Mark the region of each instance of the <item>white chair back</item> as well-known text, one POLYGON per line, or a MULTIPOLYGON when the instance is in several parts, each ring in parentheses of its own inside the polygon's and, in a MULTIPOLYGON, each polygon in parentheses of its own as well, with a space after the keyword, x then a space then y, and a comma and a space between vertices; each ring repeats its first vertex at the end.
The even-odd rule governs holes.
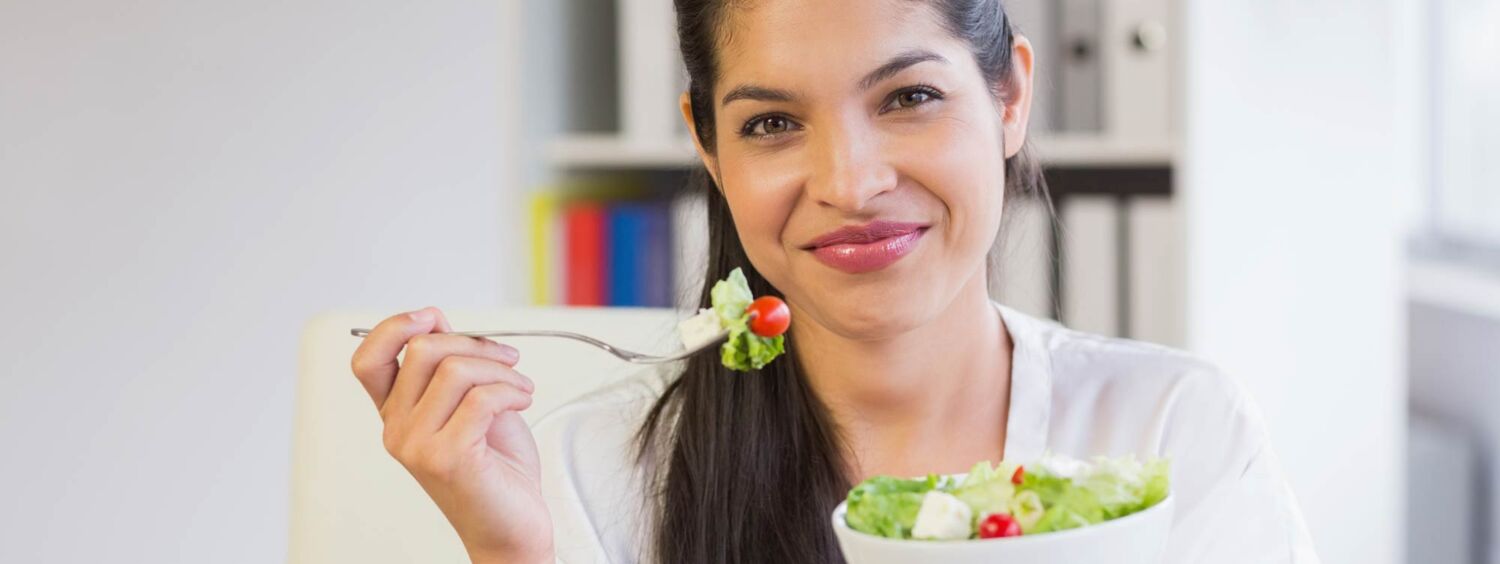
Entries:
MULTIPOLYGON (((373 404, 350 371, 350 358, 359 340, 349 335, 349 328, 370 326, 382 319, 378 314, 334 313, 317 316, 307 324, 302 338, 294 436, 289 563, 359 562, 363 564, 427 562, 468 562, 462 546, 446 520, 408 473, 383 450, 379 418, 373 404)), ((611 308, 519 308, 485 312, 447 312, 456 329, 555 329, 576 331, 640 352, 665 352, 676 346, 675 325, 677 316, 672 310, 611 308)), ((619 377, 642 370, 587 345, 556 339, 531 338, 508 341, 522 351, 518 368, 536 382, 535 402, 525 416, 530 422, 566 402, 619 377)))

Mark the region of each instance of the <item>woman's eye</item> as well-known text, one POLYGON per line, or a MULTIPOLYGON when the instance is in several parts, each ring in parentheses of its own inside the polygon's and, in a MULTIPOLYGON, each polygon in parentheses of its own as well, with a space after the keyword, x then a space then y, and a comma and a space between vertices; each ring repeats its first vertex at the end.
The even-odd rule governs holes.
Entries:
POLYGON ((747 123, 743 129, 742 134, 749 137, 763 137, 774 136, 795 130, 799 126, 784 116, 773 115, 756 118, 747 123))
POLYGON ((911 92, 905 92, 900 94, 897 99, 898 104, 903 107, 912 107, 927 101, 930 97, 928 93, 916 91, 911 92))
POLYGON ((940 94, 930 87, 916 87, 897 92, 886 106, 885 111, 907 109, 911 109, 934 100, 942 98, 940 94))

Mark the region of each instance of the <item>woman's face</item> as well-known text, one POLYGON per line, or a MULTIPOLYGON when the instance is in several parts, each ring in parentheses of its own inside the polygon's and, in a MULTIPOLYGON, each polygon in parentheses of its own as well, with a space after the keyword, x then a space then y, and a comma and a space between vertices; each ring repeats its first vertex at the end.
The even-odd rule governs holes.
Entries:
POLYGON ((716 152, 703 157, 727 200, 747 254, 758 271, 785 295, 796 316, 850 339, 884 339, 927 323, 946 309, 964 288, 983 287, 986 257, 1000 224, 1004 190, 1004 159, 1020 150, 1030 101, 1030 46, 1017 39, 1017 75, 999 98, 981 74, 967 43, 950 35, 926 3, 907 0, 857 0, 825 1, 763 0, 731 8, 727 39, 719 48, 720 78, 714 88, 716 152))

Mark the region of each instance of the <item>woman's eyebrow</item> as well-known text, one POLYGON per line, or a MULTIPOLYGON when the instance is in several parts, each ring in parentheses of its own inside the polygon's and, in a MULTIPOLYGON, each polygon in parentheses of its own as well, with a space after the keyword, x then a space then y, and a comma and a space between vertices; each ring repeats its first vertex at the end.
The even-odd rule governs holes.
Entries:
POLYGON ((859 83, 861 91, 868 90, 880 82, 894 75, 907 68, 923 62, 934 61, 944 63, 949 63, 946 58, 936 53, 926 50, 918 49, 905 52, 894 57, 889 61, 867 74, 859 83))
MULTIPOLYGON (((950 62, 944 57, 928 50, 917 49, 905 52, 894 57, 862 78, 859 85, 861 91, 867 90, 905 69, 920 63, 931 61, 946 63, 950 62)), ((790 91, 753 85, 740 85, 728 92, 721 101, 721 106, 726 106, 733 101, 742 100, 749 100, 775 102, 794 102, 797 96, 790 91)))
POLYGON ((725 106, 736 100, 751 100, 777 102, 789 102, 795 100, 796 96, 789 91, 752 85, 741 85, 728 92, 721 101, 721 106, 725 106))

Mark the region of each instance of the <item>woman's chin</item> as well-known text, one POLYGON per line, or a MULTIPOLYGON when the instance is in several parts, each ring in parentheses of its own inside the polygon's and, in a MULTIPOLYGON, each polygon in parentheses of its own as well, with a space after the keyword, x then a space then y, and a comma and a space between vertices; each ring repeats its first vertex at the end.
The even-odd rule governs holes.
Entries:
POLYGON ((793 302, 794 312, 794 328, 796 314, 804 313, 829 332, 848 340, 861 341, 878 341, 896 338, 931 324, 953 305, 953 300, 964 291, 964 286, 955 286, 943 269, 909 259, 875 274, 856 277, 830 276, 822 266, 796 273, 806 275, 788 285, 794 290, 787 295, 793 302))
POLYGON ((909 302, 848 302, 839 299, 836 303, 825 303, 815 315, 827 330, 843 338, 855 341, 880 341, 893 339, 926 325, 936 316, 936 312, 919 307, 909 302))

